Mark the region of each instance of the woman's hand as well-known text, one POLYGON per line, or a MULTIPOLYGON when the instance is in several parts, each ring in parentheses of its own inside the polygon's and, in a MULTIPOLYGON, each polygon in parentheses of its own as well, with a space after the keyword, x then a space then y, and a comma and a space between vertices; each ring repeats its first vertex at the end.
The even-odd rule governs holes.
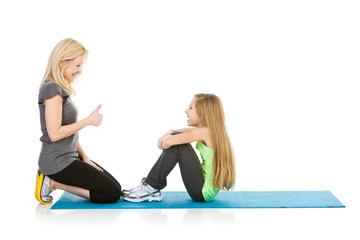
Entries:
POLYGON ((102 169, 93 162, 90 159, 86 154, 84 150, 80 144, 80 142, 78 142, 77 149, 77 151, 81 160, 86 163, 87 163, 92 166, 98 170, 102 172, 104 172, 103 169, 102 169))
POLYGON ((52 142, 55 142, 70 136, 79 131, 85 127, 91 125, 98 126, 102 123, 103 115, 98 112, 102 106, 100 105, 87 117, 79 121, 72 124, 66 125, 60 125, 62 124, 63 98, 59 95, 57 95, 52 98, 45 100, 43 104, 45 105, 45 120, 49 137, 52 142))
POLYGON ((101 104, 89 115, 88 119, 89 123, 89 125, 98 126, 102 123, 103 117, 103 115, 97 111, 101 110, 100 109, 102 105, 101 104))
POLYGON ((95 168, 101 172, 104 172, 104 170, 102 169, 93 162, 88 158, 86 158, 82 160, 95 168))

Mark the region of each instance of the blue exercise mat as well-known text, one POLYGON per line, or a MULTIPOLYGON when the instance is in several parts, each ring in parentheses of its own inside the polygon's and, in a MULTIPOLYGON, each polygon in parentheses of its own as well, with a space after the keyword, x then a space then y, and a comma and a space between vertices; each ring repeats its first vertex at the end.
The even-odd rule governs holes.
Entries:
POLYGON ((57 202, 53 205, 51 209, 154 209, 177 208, 256 208, 322 208, 345 207, 330 191, 244 191, 220 192, 213 202, 196 202, 191 199, 187 192, 177 192, 163 191, 163 202, 153 202, 133 203, 127 202, 121 199, 117 203, 107 204, 95 204, 90 202, 90 201, 67 192, 63 193, 57 202))

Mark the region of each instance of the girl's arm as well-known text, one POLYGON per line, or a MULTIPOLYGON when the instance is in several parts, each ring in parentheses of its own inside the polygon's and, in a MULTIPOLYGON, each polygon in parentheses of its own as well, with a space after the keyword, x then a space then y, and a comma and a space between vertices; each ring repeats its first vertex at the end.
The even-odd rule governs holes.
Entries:
MULTIPOLYGON (((165 136, 162 142, 161 149, 167 149, 171 147, 172 146, 177 145, 194 142, 197 141, 201 141, 205 143, 207 147, 212 148, 212 143, 210 133, 208 128, 204 127, 199 127, 201 128, 188 128, 181 134, 173 135, 169 134, 165 136)), ((181 129, 177 131, 180 131, 185 129, 181 129)))
POLYGON ((62 118, 62 106, 63 98, 59 95, 55 96, 55 97, 48 99, 44 101, 45 109, 45 120, 48 134, 51 140, 51 141, 55 142, 70 136, 87 126, 91 125, 96 126, 100 126, 102 119, 102 114, 98 113, 101 106, 100 104, 88 117, 81 120, 72 124, 61 126, 62 118))
POLYGON ((97 169, 102 172, 103 172, 103 169, 102 169, 91 161, 90 159, 85 153, 82 147, 78 141, 77 150, 77 151, 81 160, 89 164, 97 169))
POLYGON ((180 129, 174 130, 177 132, 185 133, 186 132, 190 132, 195 128, 182 128, 184 129, 180 129))
POLYGON ((169 136, 174 134, 176 132, 183 133, 187 133, 193 131, 194 128, 185 128, 181 129, 176 129, 178 130, 171 129, 166 132, 158 141, 158 148, 162 149, 163 150, 165 149, 162 146, 164 139, 169 136))
POLYGON ((162 145, 164 140, 166 137, 171 135, 177 131, 178 130, 171 129, 167 131, 158 141, 158 148, 162 149, 163 151, 163 149, 162 145))

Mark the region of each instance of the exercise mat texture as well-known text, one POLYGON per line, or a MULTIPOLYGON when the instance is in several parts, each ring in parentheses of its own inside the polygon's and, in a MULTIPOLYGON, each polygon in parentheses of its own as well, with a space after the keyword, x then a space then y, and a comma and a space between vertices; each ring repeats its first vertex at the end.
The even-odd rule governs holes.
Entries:
POLYGON ((155 209, 178 208, 183 208, 187 209, 194 208, 323 208, 346 207, 329 191, 240 191, 220 192, 217 196, 214 201, 208 202, 196 202, 191 199, 187 192, 162 191, 163 201, 161 202, 149 202, 135 203, 127 202, 122 199, 115 203, 107 204, 98 204, 92 203, 88 200, 77 196, 67 192, 64 192, 55 204, 50 209, 155 209))

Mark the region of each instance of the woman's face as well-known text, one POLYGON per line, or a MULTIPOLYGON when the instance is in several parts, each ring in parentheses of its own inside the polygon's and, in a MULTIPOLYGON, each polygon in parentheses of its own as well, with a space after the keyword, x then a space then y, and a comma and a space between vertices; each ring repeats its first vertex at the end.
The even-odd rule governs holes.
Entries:
MULTIPOLYGON (((81 55, 75 58, 76 59, 71 60, 69 65, 65 67, 64 72, 64 76, 69 82, 73 82, 76 78, 76 77, 82 73, 82 68, 84 59, 84 55, 81 55)), ((61 66, 62 64, 64 65, 66 61, 61 61, 60 64, 61 66)))
POLYGON ((196 98, 193 98, 190 104, 190 106, 186 109, 185 113, 186 113, 188 118, 187 123, 188 121, 188 126, 200 127, 200 119, 197 113, 197 110, 195 105, 196 101, 196 98))

